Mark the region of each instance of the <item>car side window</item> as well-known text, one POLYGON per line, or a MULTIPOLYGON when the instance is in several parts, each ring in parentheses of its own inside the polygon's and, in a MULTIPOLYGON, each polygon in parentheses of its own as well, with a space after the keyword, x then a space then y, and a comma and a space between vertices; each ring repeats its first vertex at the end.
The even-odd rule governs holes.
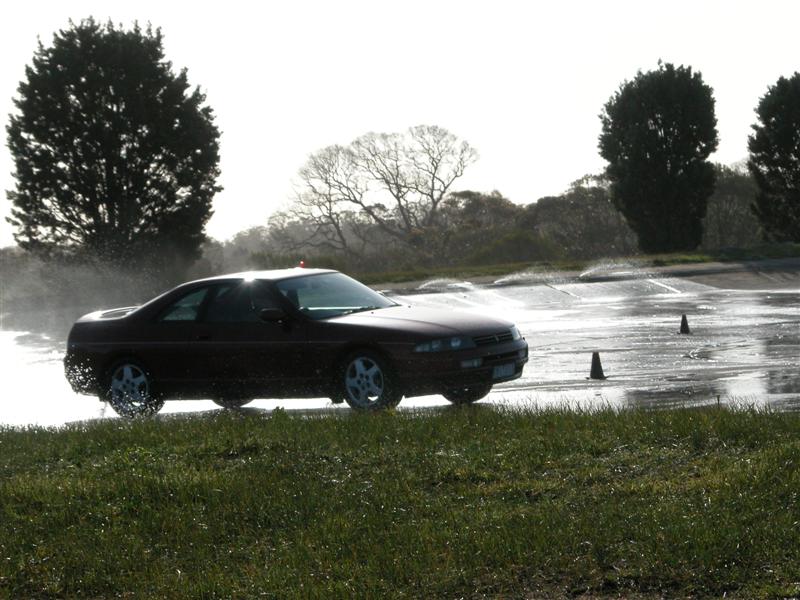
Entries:
POLYGON ((260 322, 260 311, 265 308, 279 308, 269 289, 260 281, 246 281, 234 287, 219 290, 209 304, 204 320, 208 322, 260 322))
POLYGON ((200 308, 210 288, 206 287, 187 294, 166 308, 160 315, 158 320, 162 322, 181 321, 195 321, 198 316, 200 308))

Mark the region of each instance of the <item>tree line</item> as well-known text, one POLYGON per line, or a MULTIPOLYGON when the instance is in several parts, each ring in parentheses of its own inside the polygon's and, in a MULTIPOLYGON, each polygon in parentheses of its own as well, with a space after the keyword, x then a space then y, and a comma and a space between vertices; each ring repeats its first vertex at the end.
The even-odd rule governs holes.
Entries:
MULTIPOLYGON (((367 272, 387 270, 413 270, 419 267, 457 267, 521 262, 585 260, 632 256, 639 252, 636 234, 613 204, 610 194, 610 183, 605 176, 588 175, 571 184, 564 194, 540 198, 537 202, 526 205, 515 204, 499 192, 460 191, 451 193, 442 206, 442 218, 446 224, 437 235, 434 229, 428 232, 429 243, 422 238, 415 239, 423 247, 397 243, 373 226, 371 243, 363 246, 357 255, 350 256, 338 251, 335 244, 326 245, 321 234, 317 245, 307 241, 317 232, 318 223, 295 218, 288 212, 274 217, 268 226, 256 226, 241 232, 226 242, 210 240, 203 246, 202 273, 251 268, 277 268, 296 265, 299 256, 314 265, 367 272)), ((702 250, 752 247, 761 241, 759 222, 751 210, 756 191, 754 180, 743 165, 727 166, 714 164, 716 187, 708 202, 708 210, 703 222, 702 250)))
POLYGON ((14 161, 14 188, 6 193, 13 206, 10 219, 19 248, 42 257, 99 257, 116 264, 139 262, 157 268, 189 267, 199 259, 210 269, 234 265, 269 267, 295 263, 300 256, 347 269, 378 270, 412 268, 423 264, 450 265, 580 258, 750 245, 759 239, 800 242, 800 73, 778 79, 758 102, 746 168, 715 165, 708 160, 719 145, 713 91, 692 68, 664 63, 623 83, 602 108, 599 153, 609 163, 604 173, 575 181, 565 193, 526 205, 514 204, 499 192, 457 190, 459 180, 479 156, 470 144, 442 127, 422 124, 401 132, 367 133, 346 144, 329 146, 311 154, 297 174, 297 196, 265 226, 255 227, 220 245, 203 234, 219 184, 219 130, 199 88, 190 89, 186 69, 176 72, 164 55, 161 30, 117 27, 87 19, 56 33, 50 46, 39 45, 14 98, 16 109, 7 126, 8 142, 14 161))

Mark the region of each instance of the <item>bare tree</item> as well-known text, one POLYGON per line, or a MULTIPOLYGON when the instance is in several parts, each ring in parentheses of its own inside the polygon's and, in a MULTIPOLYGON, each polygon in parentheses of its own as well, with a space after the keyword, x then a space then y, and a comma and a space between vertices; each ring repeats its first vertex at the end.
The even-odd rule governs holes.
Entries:
POLYGON ((381 134, 369 133, 355 140, 351 146, 355 162, 372 184, 372 190, 390 203, 392 210, 388 212, 389 219, 377 214, 373 216, 368 206, 362 205, 363 210, 385 230, 401 238, 407 238, 416 231, 428 228, 436 224, 440 205, 456 180, 463 175, 467 167, 477 159, 477 153, 466 141, 462 141, 442 127, 422 125, 410 128, 406 134, 381 134))
POLYGON ((344 147, 334 144, 310 156, 306 164, 298 174, 303 187, 297 194, 291 213, 297 219, 309 224, 311 228, 305 239, 299 240, 301 247, 324 248, 349 254, 354 253, 348 233, 348 223, 356 220, 352 210, 353 205, 360 206, 367 191, 367 184, 353 160, 352 152, 344 147))
POLYGON ((417 126, 409 130, 411 144, 408 158, 413 166, 412 173, 414 177, 413 190, 418 197, 417 206, 423 209, 423 225, 427 227, 432 225, 437 217, 440 204, 451 189, 452 184, 463 175, 467 167, 478 159, 477 152, 465 141, 459 141, 457 137, 442 128, 435 126, 417 126))
POLYGON ((477 152, 467 144, 440 126, 423 126, 411 127, 406 133, 369 133, 360 137, 347 147, 331 146, 311 155, 299 174, 301 189, 290 212, 298 219, 313 224, 308 237, 303 243, 310 247, 323 247, 349 254, 361 254, 374 236, 375 228, 391 239, 411 244, 438 225, 440 208, 453 184, 477 158, 477 152))

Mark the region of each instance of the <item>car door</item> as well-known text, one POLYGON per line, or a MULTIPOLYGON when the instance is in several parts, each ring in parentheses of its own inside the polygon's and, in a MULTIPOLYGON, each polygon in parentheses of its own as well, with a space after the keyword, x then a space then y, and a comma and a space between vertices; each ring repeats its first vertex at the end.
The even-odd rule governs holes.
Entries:
POLYGON ((260 314, 263 309, 280 308, 284 305, 266 281, 259 280, 245 281, 218 287, 201 316, 197 339, 193 343, 192 354, 196 356, 216 390, 222 395, 234 393, 268 397, 294 385, 305 376, 306 327, 304 323, 288 318, 278 321, 263 321, 260 314))
POLYGON ((201 311, 216 286, 207 285, 189 290, 179 296, 164 307, 150 320, 142 324, 134 334, 138 341, 133 349, 134 353, 142 357, 156 379, 171 389, 185 391, 197 377, 197 364, 195 358, 188 352, 190 343, 199 335, 198 322, 201 311))

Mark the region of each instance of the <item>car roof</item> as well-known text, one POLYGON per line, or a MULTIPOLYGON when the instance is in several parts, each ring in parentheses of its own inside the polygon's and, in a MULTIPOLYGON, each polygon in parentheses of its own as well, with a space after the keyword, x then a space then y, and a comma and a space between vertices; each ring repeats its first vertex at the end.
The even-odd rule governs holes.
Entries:
POLYGON ((241 279, 252 280, 265 280, 274 281, 303 276, 308 276, 326 273, 336 273, 337 271, 330 269, 320 269, 296 267, 288 269, 262 270, 255 270, 215 276, 189 282, 192 284, 222 280, 241 279))
POLYGON ((221 275, 185 282, 155 297, 136 308, 131 314, 139 314, 146 313, 154 307, 158 307, 166 299, 195 287, 199 284, 209 283, 217 281, 246 280, 264 280, 275 281, 297 277, 301 277, 329 273, 338 273, 338 271, 330 269, 317 269, 296 267, 289 269, 247 271, 221 275))

